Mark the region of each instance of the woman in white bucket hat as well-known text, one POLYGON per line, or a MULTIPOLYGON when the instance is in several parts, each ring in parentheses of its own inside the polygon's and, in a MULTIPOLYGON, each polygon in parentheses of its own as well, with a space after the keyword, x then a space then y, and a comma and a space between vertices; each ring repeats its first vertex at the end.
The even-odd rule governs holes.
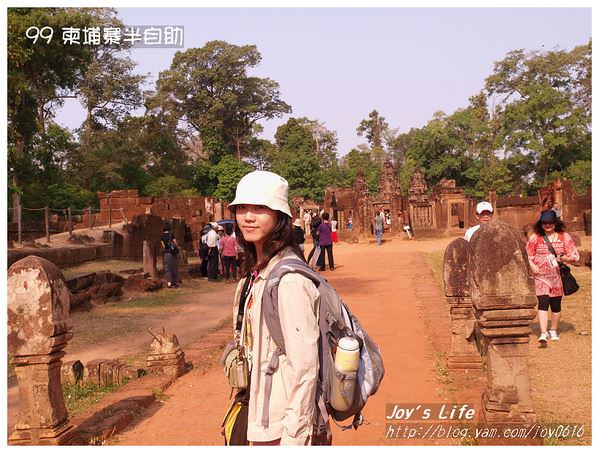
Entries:
POLYGON ((296 273, 289 273, 282 277, 278 289, 278 303, 281 326, 285 342, 286 354, 280 356, 279 365, 272 376, 267 422, 263 418, 266 372, 276 346, 269 333, 261 312, 261 300, 269 272, 280 260, 292 258, 303 260, 303 255, 294 238, 292 227, 292 217, 288 202, 288 182, 279 175, 264 171, 255 171, 243 177, 238 184, 234 201, 228 207, 235 215, 235 227, 237 240, 243 247, 245 255, 242 271, 244 277, 238 285, 234 301, 234 326, 240 311, 240 305, 244 306, 240 337, 249 361, 250 377, 247 439, 254 445, 307 445, 311 443, 315 412, 315 395, 319 369, 318 342, 319 333, 318 320, 319 293, 312 281, 296 273))

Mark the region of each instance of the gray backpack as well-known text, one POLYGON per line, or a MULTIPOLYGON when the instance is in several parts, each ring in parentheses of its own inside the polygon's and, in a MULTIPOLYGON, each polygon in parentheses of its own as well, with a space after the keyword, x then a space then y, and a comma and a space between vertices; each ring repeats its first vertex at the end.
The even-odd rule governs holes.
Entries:
POLYGON ((357 429, 363 422, 361 411, 370 395, 374 395, 378 389, 384 374, 384 368, 379 348, 365 331, 357 319, 343 302, 335 290, 322 276, 312 269, 304 262, 297 259, 284 259, 275 265, 268 276, 262 299, 262 311, 270 335, 277 347, 268 366, 265 378, 265 395, 261 422, 264 427, 268 426, 270 394, 272 386, 272 376, 279 364, 279 356, 285 354, 285 345, 280 322, 278 307, 278 287, 281 278, 288 273, 294 272, 300 274, 314 282, 320 294, 319 315, 319 372, 316 393, 316 417, 315 436, 326 434, 330 439, 329 415, 335 422, 345 420, 353 416, 353 424, 345 426, 337 425, 343 430, 352 428, 357 429), (359 370, 350 377, 335 370, 333 351, 339 339, 346 336, 354 337, 360 343, 359 370), (355 379, 354 396, 350 396, 351 406, 346 411, 338 411, 331 406, 331 385, 337 380, 336 384, 343 386, 343 379, 355 379))

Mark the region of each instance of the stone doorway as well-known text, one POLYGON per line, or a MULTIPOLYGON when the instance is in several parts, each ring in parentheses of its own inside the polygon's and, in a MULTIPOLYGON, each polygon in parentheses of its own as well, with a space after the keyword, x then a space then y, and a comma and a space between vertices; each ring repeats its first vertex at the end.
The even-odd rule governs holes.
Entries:
POLYGON ((467 206, 465 201, 458 202, 450 202, 448 212, 448 228, 457 229, 464 229, 466 225, 467 213, 467 206))

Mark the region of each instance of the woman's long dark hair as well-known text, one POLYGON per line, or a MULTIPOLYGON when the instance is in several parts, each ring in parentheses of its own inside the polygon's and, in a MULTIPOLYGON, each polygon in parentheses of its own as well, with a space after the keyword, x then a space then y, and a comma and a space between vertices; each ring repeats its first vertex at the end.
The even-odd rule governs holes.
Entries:
POLYGON ((301 259, 305 261, 303 254, 296 241, 293 232, 291 218, 285 214, 279 211, 275 211, 278 215, 276 225, 263 245, 262 254, 262 259, 258 263, 256 251, 254 243, 246 242, 235 218, 235 232, 237 243, 243 247, 244 251, 244 256, 241 268, 242 276, 246 276, 255 270, 259 271, 266 267, 271 259, 276 255, 288 247, 301 259))
MULTIPOLYGON (((565 231, 565 225, 561 219, 557 217, 556 216, 555 227, 555 232, 560 233, 565 231)), ((539 219, 534 226, 534 230, 537 235, 542 236, 545 234, 545 233, 542 227, 542 223, 540 219, 539 219)))

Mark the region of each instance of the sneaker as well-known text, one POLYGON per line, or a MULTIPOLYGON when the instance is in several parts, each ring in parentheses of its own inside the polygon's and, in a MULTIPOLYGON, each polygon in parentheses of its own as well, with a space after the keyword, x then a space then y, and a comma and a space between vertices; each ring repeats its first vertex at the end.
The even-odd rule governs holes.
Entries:
POLYGON ((547 343, 547 336, 548 336, 547 332, 542 332, 539 337, 538 340, 542 347, 544 344, 546 347, 547 343))
POLYGON ((549 334, 550 338, 552 341, 556 341, 560 339, 555 330, 549 330, 549 334))

